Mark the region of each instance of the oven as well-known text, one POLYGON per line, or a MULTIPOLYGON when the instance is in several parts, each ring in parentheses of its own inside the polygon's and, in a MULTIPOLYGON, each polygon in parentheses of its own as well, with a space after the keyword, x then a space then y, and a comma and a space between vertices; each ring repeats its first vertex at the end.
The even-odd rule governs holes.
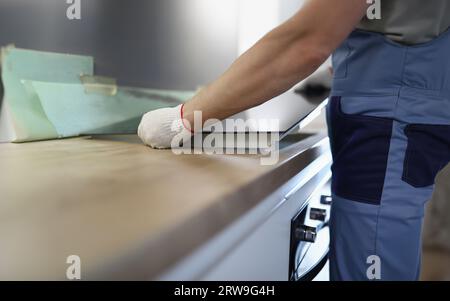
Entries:
POLYGON ((327 195, 318 194, 311 197, 291 220, 290 248, 289 265, 289 281, 329 281, 329 267, 328 260, 330 240, 329 222, 332 198, 327 195))

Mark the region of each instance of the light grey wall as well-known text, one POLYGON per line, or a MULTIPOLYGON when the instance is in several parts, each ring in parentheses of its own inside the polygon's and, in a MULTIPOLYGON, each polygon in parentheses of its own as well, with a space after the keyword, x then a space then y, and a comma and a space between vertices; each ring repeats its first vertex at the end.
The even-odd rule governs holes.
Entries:
POLYGON ((237 12, 233 6, 239 0, 81 0, 82 21, 66 19, 66 10, 69 5, 63 0, 0 0, 0 45, 13 43, 18 47, 41 50, 91 55, 95 57, 97 74, 118 78, 119 84, 156 88, 179 89, 193 89, 212 80, 225 70, 235 58, 237 53, 237 12))
POLYGON ((427 213, 425 218, 424 235, 424 242, 425 246, 445 249, 450 251, 450 220, 448 216, 450 209, 450 187, 449 183, 450 173, 450 165, 449 165, 440 172, 437 178, 436 185, 432 200, 427 204, 427 213))
POLYGON ((299 10, 303 4, 304 4, 305 0, 279 0, 280 2, 280 19, 281 21, 285 21, 299 10))
MULTIPOLYGON (((145 87, 175 89, 195 89, 200 85, 204 85, 218 76, 233 62, 238 52, 238 30, 239 4, 247 0, 81 0, 82 21, 66 19, 67 0, 0 0, 0 45, 13 43, 18 47, 41 50, 91 55, 95 57, 97 74, 118 78, 119 84, 145 87)), ((304 0, 279 0, 280 21, 284 21, 299 9, 304 0)), ((259 11, 256 5, 255 14, 259 11)))

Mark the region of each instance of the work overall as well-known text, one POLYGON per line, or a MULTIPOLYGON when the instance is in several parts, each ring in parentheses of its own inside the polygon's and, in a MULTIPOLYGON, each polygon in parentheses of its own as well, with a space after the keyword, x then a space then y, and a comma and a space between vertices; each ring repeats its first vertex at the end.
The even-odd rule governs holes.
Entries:
POLYGON ((330 225, 331 229, 330 268, 331 280, 415 280, 419 278, 421 259, 421 231, 425 205, 431 197, 436 175, 450 160, 450 30, 429 43, 412 46, 401 45, 387 39, 384 35, 357 30, 338 48, 333 57, 334 81, 331 95, 327 110, 331 146, 334 160, 333 167, 332 187, 333 201, 330 225))

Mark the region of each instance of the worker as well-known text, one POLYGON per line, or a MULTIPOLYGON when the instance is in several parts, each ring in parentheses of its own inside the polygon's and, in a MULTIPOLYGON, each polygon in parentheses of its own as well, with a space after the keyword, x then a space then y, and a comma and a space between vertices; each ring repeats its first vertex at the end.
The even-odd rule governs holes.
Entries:
POLYGON ((204 120, 212 118, 224 119, 236 113, 258 105, 286 91, 312 73, 333 53, 333 85, 327 109, 327 115, 333 160, 332 173, 332 189, 333 201, 331 217, 330 280, 415 280, 419 279, 421 260, 421 231, 425 205, 431 196, 436 175, 450 160, 450 30, 450 2, 446 0, 389 0, 381 3, 381 19, 372 20, 367 17, 372 1, 362 0, 310 0, 289 20, 269 33, 244 54, 218 79, 203 89, 183 106, 150 112, 144 116, 139 129, 139 135, 146 144, 156 148, 167 148, 175 135, 191 137, 194 111, 202 111, 204 120))

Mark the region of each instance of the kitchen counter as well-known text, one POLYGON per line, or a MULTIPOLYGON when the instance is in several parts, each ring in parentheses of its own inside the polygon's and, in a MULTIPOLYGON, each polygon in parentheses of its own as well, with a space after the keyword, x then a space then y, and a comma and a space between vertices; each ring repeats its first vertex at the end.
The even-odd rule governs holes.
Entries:
POLYGON ((259 155, 174 155, 170 150, 160 151, 143 146, 136 136, 114 136, 88 137, 21 144, 0 144, 0 279, 66 279, 67 258, 70 254, 81 257, 82 279, 153 279, 204 244, 275 192, 282 198, 291 188, 285 185, 318 158, 329 152, 328 140, 325 133, 310 134, 295 134, 284 140, 281 146, 279 163, 273 166, 261 166, 259 155))

